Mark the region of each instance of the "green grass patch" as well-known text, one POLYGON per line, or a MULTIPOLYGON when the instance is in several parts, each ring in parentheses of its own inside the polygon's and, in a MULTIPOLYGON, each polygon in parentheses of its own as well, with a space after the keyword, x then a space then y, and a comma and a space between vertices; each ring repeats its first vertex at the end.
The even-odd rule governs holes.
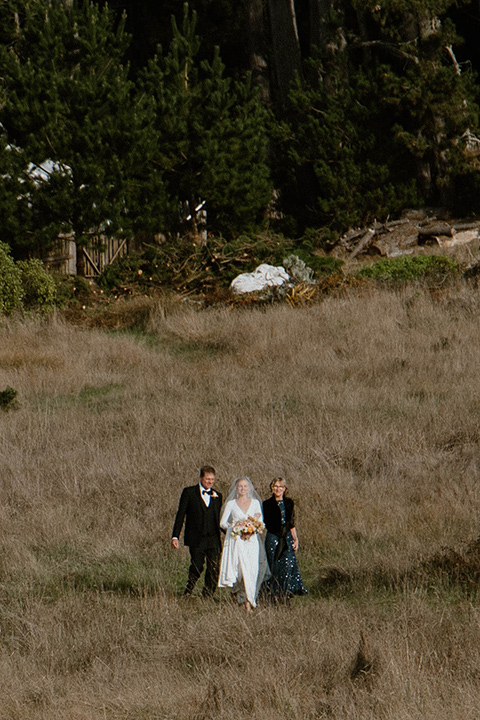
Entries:
POLYGON ((125 387, 121 384, 112 383, 102 386, 85 386, 78 394, 78 403, 92 410, 101 411, 119 400, 119 396, 125 387))
MULTIPOLYGON (((82 592, 86 591, 107 592, 122 595, 141 596, 147 594, 153 594, 165 586, 164 577, 169 574, 164 572, 161 560, 154 555, 135 554, 130 552, 112 552, 100 557, 92 557, 89 549, 67 543, 59 543, 46 548, 37 548, 35 552, 38 563, 38 570, 30 575, 29 580, 22 579, 29 584, 34 595, 54 600, 70 592, 82 592)), ((21 583, 22 578, 10 578, 9 585, 13 587, 21 583)))
POLYGON ((371 279, 383 282, 405 283, 409 281, 432 280, 438 280, 453 276, 458 276, 461 272, 461 267, 455 260, 444 256, 401 256, 396 258, 380 260, 363 268, 357 273, 357 277, 371 279))
POLYGON ((169 347, 169 351, 174 355, 188 362, 192 362, 203 358, 208 359, 212 359, 223 354, 228 351, 227 345, 219 342, 204 340, 194 340, 196 341, 176 342, 172 343, 169 347))
POLYGON ((413 562, 410 567, 400 570, 390 567, 372 564, 352 569, 338 564, 321 566, 312 584, 313 591, 318 597, 329 598, 347 598, 361 603, 366 595, 371 597, 412 593, 430 598, 436 598, 450 604, 461 601, 477 602, 479 595, 480 567, 478 562, 480 550, 480 541, 474 541, 463 554, 452 549, 444 548, 433 556, 413 562))
POLYGON ((157 567, 147 559, 128 555, 112 554, 101 559, 87 564, 60 578, 63 585, 76 590, 92 590, 113 592, 119 594, 140 595, 156 592, 162 584, 162 579, 157 567))
POLYGON ((131 327, 129 328, 108 329, 107 331, 109 335, 129 338, 133 340, 137 343, 145 346, 149 349, 156 350, 166 347, 168 345, 164 341, 160 339, 157 333, 145 330, 140 327, 131 327))
POLYGON ((75 407, 80 407, 96 413, 100 413, 120 406, 123 399, 123 394, 125 387, 123 384, 112 383, 101 386, 86 386, 77 393, 73 393, 53 395, 38 395, 37 400, 39 409, 55 411, 56 410, 75 407))

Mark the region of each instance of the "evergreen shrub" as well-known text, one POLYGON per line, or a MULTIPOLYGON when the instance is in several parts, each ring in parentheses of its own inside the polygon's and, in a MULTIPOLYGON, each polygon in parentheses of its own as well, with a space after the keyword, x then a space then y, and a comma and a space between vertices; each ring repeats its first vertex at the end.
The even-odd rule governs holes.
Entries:
POLYGON ((10 248, 6 243, 0 242, 0 314, 10 314, 15 310, 21 308, 24 293, 21 276, 21 270, 15 263, 10 253, 10 248))
POLYGON ((86 303, 91 299, 92 289, 88 281, 83 277, 76 275, 65 275, 57 273, 52 277, 54 277, 56 288, 56 303, 57 307, 64 308, 73 307, 80 304, 86 303))
POLYGON ((37 310, 42 313, 47 313, 54 309, 56 302, 56 283, 52 275, 48 273, 39 259, 36 258, 18 262, 17 265, 20 271, 24 294, 23 301, 25 309, 37 310))
POLYGON ((461 273, 461 269, 457 261, 445 256, 401 256, 396 258, 380 260, 363 268, 357 273, 357 277, 374 279, 383 282, 403 282, 421 280, 436 280, 461 273))
POLYGON ((18 406, 16 399, 17 395, 17 391, 8 385, 3 391, 0 391, 0 409, 5 411, 17 408, 18 406))

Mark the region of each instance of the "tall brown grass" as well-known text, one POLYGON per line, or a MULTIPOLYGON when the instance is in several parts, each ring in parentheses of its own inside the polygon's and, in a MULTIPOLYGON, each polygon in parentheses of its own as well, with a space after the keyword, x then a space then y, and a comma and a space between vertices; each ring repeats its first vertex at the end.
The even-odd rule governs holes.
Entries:
POLYGON ((0 413, 0 717, 15 720, 110 720, 271 718, 393 720, 477 718, 480 705, 480 619, 477 589, 480 566, 470 548, 479 534, 480 296, 476 289, 460 284, 433 294, 415 287, 399 291, 362 290, 299 309, 276 305, 266 309, 194 308, 173 303, 154 306, 145 333, 123 333, 68 326, 59 318, 44 322, 5 320, 0 326, 0 390, 9 385, 18 391, 19 409, 0 413), (206 462, 218 468, 217 488, 225 492, 235 477, 247 473, 264 497, 273 476, 286 475, 298 509, 299 561, 310 593, 287 608, 260 607, 251 618, 243 614, 222 590, 213 602, 180 599, 188 562, 186 550, 169 550, 171 527, 181 487, 197 481, 198 467, 206 462))

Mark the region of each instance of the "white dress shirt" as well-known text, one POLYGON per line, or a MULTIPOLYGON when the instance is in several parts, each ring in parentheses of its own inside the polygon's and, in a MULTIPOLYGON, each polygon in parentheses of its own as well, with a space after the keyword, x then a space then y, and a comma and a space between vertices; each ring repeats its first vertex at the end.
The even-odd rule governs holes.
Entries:
POLYGON ((207 507, 209 506, 211 498, 210 492, 211 492, 209 489, 208 493, 201 483, 199 483, 200 490, 203 501, 207 507))

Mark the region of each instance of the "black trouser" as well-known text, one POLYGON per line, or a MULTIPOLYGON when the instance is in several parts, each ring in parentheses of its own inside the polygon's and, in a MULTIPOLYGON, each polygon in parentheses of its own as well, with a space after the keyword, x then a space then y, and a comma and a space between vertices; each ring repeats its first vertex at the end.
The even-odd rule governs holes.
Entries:
POLYGON ((202 595, 205 597, 211 597, 215 591, 218 582, 220 554, 220 549, 217 547, 206 547, 203 545, 193 547, 189 547, 191 562, 188 573, 188 579, 184 595, 190 595, 202 572, 206 561, 206 568, 204 584, 202 595))

